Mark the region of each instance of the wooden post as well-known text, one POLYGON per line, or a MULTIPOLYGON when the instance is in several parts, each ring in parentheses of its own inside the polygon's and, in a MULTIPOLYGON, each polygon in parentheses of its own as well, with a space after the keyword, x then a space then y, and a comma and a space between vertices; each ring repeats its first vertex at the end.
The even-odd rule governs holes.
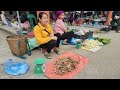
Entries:
POLYGON ((48 15, 49 23, 50 25, 50 11, 37 11, 37 18, 38 20, 38 16, 40 12, 44 12, 48 15))

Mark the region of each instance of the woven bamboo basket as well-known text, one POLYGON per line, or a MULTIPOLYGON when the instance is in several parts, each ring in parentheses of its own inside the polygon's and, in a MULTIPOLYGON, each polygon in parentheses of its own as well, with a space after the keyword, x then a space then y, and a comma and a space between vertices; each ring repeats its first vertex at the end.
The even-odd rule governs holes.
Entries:
POLYGON ((13 55, 18 55, 16 56, 25 55, 27 51, 27 44, 26 39, 27 41, 27 36, 23 35, 11 35, 13 36, 8 36, 6 39, 9 45, 11 51, 13 55), (20 39, 20 49, 19 51, 18 42, 20 39), (20 54, 20 52, 21 52, 21 53, 20 54))

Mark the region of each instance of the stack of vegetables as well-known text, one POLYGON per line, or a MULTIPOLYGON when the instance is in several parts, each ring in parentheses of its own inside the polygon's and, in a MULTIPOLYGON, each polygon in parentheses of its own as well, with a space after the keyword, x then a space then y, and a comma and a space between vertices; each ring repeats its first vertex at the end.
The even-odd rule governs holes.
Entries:
POLYGON ((110 39, 106 37, 97 37, 96 40, 98 40, 98 41, 103 43, 105 45, 111 43, 111 39, 110 39))
POLYGON ((82 47, 83 46, 88 49, 96 48, 102 46, 103 44, 97 40, 95 40, 89 39, 91 40, 86 40, 82 43, 82 47))

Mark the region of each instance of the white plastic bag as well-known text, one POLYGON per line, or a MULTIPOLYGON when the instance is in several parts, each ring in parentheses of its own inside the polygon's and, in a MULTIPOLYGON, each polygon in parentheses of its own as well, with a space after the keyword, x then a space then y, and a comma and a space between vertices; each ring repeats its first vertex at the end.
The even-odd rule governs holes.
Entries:
POLYGON ((83 32, 83 28, 80 28, 78 32, 75 32, 76 35, 85 35, 84 30, 83 32))

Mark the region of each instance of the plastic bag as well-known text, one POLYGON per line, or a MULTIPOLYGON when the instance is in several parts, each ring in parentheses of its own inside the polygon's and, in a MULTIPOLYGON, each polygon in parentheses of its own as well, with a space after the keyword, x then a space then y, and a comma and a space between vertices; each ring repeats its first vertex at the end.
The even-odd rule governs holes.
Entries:
POLYGON ((72 38, 70 44, 75 45, 77 44, 76 38, 72 38))
POLYGON ((8 59, 7 61, 3 63, 4 67, 4 71, 8 74, 17 76, 18 75, 25 74, 29 69, 29 65, 25 62, 24 61, 20 62, 13 62, 13 60, 12 59, 8 59))
POLYGON ((76 35, 85 35, 84 31, 80 29, 78 32, 75 32, 76 35))
POLYGON ((99 26, 98 22, 96 22, 93 24, 94 27, 98 27, 99 26))

